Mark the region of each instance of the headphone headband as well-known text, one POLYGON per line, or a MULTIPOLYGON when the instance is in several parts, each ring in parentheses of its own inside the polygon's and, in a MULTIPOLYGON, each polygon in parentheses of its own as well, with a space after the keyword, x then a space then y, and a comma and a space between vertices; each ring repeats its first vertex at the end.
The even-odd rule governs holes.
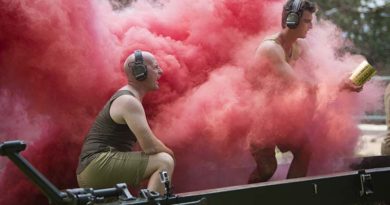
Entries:
POLYGON ((292 5, 292 9, 291 12, 296 13, 298 13, 300 9, 302 1, 300 0, 294 0, 292 5))
POLYGON ((301 12, 298 11, 302 8, 301 7, 303 0, 295 0, 292 2, 291 9, 287 15, 286 22, 287 27, 291 29, 295 29, 299 24, 300 19, 301 15, 301 12))
POLYGON ((134 52, 135 58, 135 62, 136 64, 143 63, 143 58, 141 50, 137 50, 134 52))
POLYGON ((144 63, 144 60, 142 55, 142 51, 141 50, 138 50, 134 51, 135 60, 132 64, 132 72, 134 76, 138 81, 142 81, 146 79, 147 75, 147 67, 144 63))

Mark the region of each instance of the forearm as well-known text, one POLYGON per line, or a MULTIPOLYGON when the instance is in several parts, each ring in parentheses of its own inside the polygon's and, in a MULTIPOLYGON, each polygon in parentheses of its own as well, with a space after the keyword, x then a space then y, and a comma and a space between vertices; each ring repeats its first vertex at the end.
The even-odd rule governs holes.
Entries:
POLYGON ((161 152, 165 152, 170 154, 168 149, 165 145, 161 144, 156 144, 152 146, 150 146, 148 147, 143 150, 146 154, 150 155, 152 154, 156 154, 161 152))
POLYGON ((170 154, 173 158, 173 154, 172 150, 171 150, 162 143, 159 139, 156 138, 147 143, 145 143, 142 145, 141 146, 144 152, 149 155, 158 154, 156 153, 164 152, 170 154))

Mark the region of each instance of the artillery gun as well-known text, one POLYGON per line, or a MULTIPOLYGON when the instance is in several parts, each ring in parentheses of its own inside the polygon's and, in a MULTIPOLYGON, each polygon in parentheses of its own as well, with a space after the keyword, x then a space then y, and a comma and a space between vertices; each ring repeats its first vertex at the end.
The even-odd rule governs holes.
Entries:
POLYGON ((165 187, 165 194, 161 195, 155 192, 145 189, 141 189, 139 198, 132 196, 125 183, 118 184, 114 187, 105 189, 79 188, 60 190, 36 169, 22 156, 18 153, 26 149, 26 144, 22 141, 7 141, 0 144, 0 155, 8 157, 41 191, 48 199, 50 204, 61 205, 178 205, 234 205, 241 204, 245 205, 270 204, 278 205, 279 204, 338 204, 342 205, 353 204, 388 204, 390 201, 390 167, 363 169, 330 175, 315 177, 307 177, 296 179, 292 179, 276 182, 266 182, 262 183, 229 187, 177 194, 172 193, 171 185, 167 173, 161 172, 160 175, 161 181, 165 187))

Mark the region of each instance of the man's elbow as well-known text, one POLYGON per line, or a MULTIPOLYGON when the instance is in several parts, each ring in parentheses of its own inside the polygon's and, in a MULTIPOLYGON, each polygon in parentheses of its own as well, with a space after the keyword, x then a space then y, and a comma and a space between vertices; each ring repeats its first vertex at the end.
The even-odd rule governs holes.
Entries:
POLYGON ((156 148, 152 147, 147 147, 149 148, 145 148, 144 147, 143 152, 148 155, 153 155, 158 153, 156 148))

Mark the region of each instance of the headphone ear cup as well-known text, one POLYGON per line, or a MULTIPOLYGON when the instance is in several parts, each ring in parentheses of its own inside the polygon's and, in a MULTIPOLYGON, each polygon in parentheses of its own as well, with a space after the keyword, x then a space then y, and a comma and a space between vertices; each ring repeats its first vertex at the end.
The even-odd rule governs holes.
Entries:
POLYGON ((141 81, 145 80, 147 76, 147 70, 146 66, 142 63, 134 63, 132 66, 132 72, 134 76, 137 79, 135 80, 141 81))
POLYGON ((296 13, 289 13, 287 17, 286 22, 287 27, 291 29, 295 29, 298 26, 299 22, 299 15, 296 13))

